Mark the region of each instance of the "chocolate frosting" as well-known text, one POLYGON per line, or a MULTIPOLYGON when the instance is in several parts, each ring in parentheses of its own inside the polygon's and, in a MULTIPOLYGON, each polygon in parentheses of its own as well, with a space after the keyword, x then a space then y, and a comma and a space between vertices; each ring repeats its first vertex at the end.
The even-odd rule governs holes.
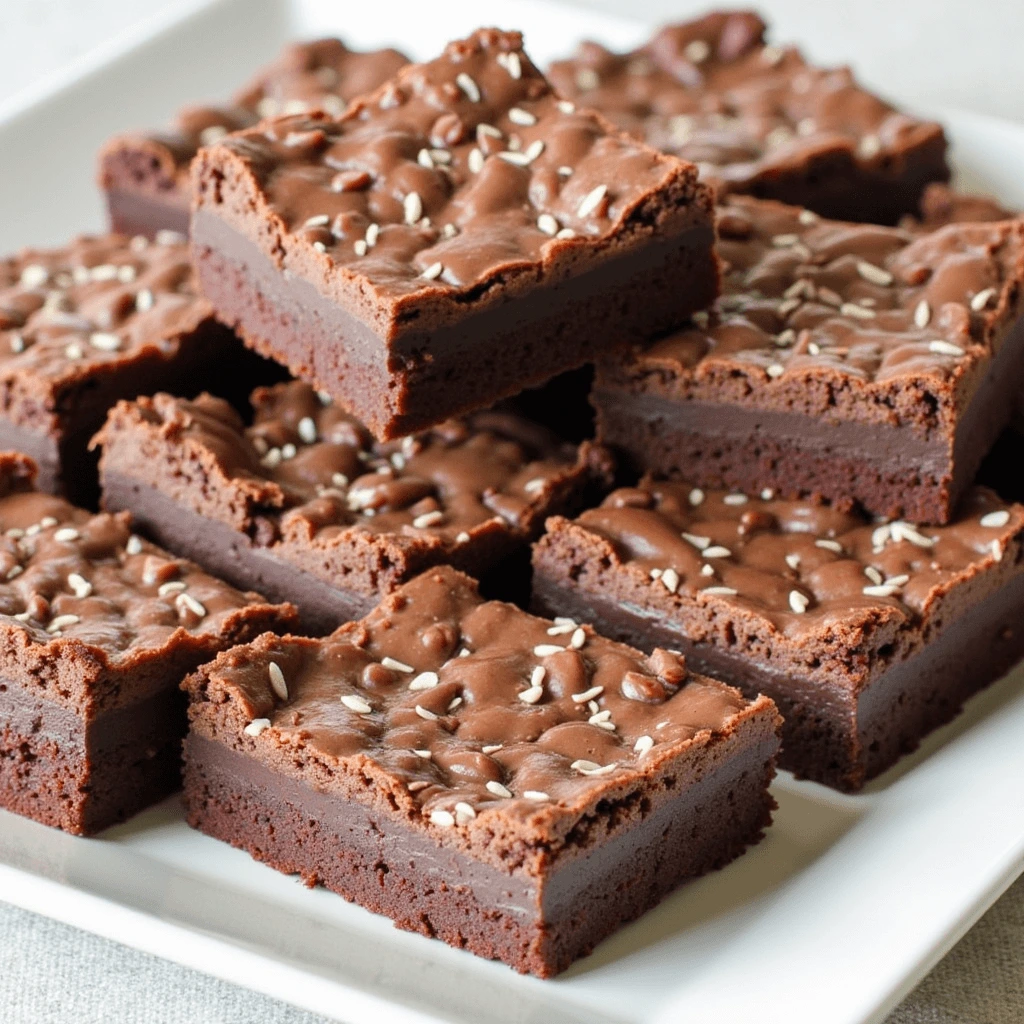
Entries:
POLYGON ((901 521, 884 521, 806 501, 782 501, 767 493, 759 497, 643 479, 637 487, 616 490, 597 508, 583 512, 574 525, 609 542, 617 560, 644 576, 660 601, 668 593, 677 604, 695 603, 706 608, 741 609, 787 637, 852 635, 869 622, 927 623, 934 608, 953 587, 999 569, 1003 560, 1016 565, 1024 532, 1024 506, 1003 503, 994 492, 978 486, 966 495, 955 521, 946 526, 920 527, 901 521))
POLYGON ((689 326, 624 359, 598 382, 614 385, 625 376, 671 381, 668 389, 678 397, 699 396, 827 417, 839 415, 896 425, 951 426, 977 375, 985 370, 1021 311, 1021 283, 1024 278, 1024 221, 953 225, 928 233, 826 220, 798 207, 733 196, 718 209, 719 252, 724 266, 723 294, 709 313, 697 314, 689 326))
POLYGON ((178 354, 181 337, 190 334, 213 313, 197 292, 186 246, 177 241, 148 242, 143 237, 130 240, 119 235, 81 236, 64 248, 49 250, 28 249, 0 261, 0 378, 7 388, 22 392, 36 390, 44 396, 39 400, 52 409, 51 389, 69 389, 100 371, 111 372, 154 354, 166 361, 178 354))
POLYGON ((553 63, 548 73, 559 93, 602 112, 619 126, 656 147, 697 163, 703 180, 713 182, 722 192, 749 191, 760 178, 766 181, 790 169, 848 159, 865 168, 884 167, 906 149, 942 140, 941 126, 908 117, 858 86, 849 68, 821 69, 809 65, 797 49, 764 44, 765 23, 751 12, 727 12, 661 29, 645 46, 620 56, 591 41, 581 45, 574 59, 553 63))
POLYGON ((62 663, 85 659, 102 666, 121 667, 182 645, 184 636, 214 638, 233 635, 246 610, 258 610, 287 623, 294 621, 294 609, 266 606, 257 594, 243 593, 134 535, 128 514, 91 514, 59 498, 33 490, 34 464, 24 456, 0 452, 0 633, 11 650, 22 650, 21 659, 42 659, 60 672, 62 663))
MULTIPOLYGON (((169 163, 168 171, 181 187, 187 188, 188 167, 199 148, 231 132, 253 126, 260 118, 322 110, 336 116, 343 112, 348 101, 379 86, 408 61, 403 55, 392 49, 367 52, 350 51, 339 39, 326 38, 289 45, 276 60, 265 68, 226 105, 185 107, 168 129, 143 135, 119 137, 107 144, 105 155, 135 146, 156 147, 169 163)), ((103 180, 105 188, 117 183, 112 180, 103 180)))
POLYGON ((203 152, 193 173, 199 210, 210 204, 243 227, 255 205, 261 219, 258 238, 264 247, 281 233, 272 258, 305 277, 323 277, 338 289, 360 287, 364 302, 459 290, 473 299, 499 275, 533 275, 537 263, 548 269, 558 255, 568 269, 579 254, 605 252, 613 238, 656 197, 678 192, 691 195, 697 187, 694 168, 616 132, 606 121, 559 98, 523 52, 520 34, 485 30, 448 46, 438 60, 405 68, 372 95, 357 99, 337 121, 323 116, 289 116, 228 137, 203 152), (211 182, 226 175, 232 185, 215 191, 211 182), (313 251, 292 263, 292 247, 313 251))
POLYGON ((253 392, 254 422, 248 429, 228 403, 207 393, 192 401, 161 394, 118 404, 97 440, 107 446, 119 442, 118 460, 103 467, 140 476, 166 492, 174 484, 149 472, 156 464, 194 461, 203 467, 205 482, 173 495, 195 511, 244 531, 255 543, 281 552, 333 548, 380 539, 387 546, 389 569, 382 568, 381 587, 411 557, 449 560, 494 543, 498 534, 523 542, 540 531, 544 515, 606 472, 606 456, 586 442, 579 450, 532 423, 510 413, 488 412, 442 423, 428 431, 388 442, 376 442, 367 429, 305 383, 294 381, 253 392), (131 437, 129 452, 141 455, 139 467, 125 470, 122 437, 131 437), (159 448, 150 447, 149 437, 159 438, 159 448))
POLYGON ((553 804, 575 807, 650 773, 693 743, 730 730, 751 706, 735 689, 687 672, 681 658, 660 649, 649 657, 567 620, 548 621, 501 602, 481 602, 473 581, 447 566, 424 573, 392 595, 362 621, 345 625, 329 638, 316 640, 266 637, 222 655, 183 684, 198 698, 227 702, 241 733, 228 744, 251 747, 260 758, 279 748, 287 759, 314 754, 334 773, 345 772, 369 782, 401 811, 421 812, 434 828, 466 827, 481 836, 493 813, 524 820, 543 816, 553 804))

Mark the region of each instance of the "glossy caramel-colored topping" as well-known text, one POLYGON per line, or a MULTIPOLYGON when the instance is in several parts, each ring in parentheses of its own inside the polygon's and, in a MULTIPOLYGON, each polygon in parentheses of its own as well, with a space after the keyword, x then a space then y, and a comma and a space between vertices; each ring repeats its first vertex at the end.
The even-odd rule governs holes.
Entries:
MULTIPOLYGON (((858 396, 864 408, 851 410, 853 417, 878 415, 872 395, 889 391, 894 383, 916 381, 932 387, 954 387, 979 366, 986 366, 1020 312, 1020 294, 1024 273, 1024 221, 953 225, 928 233, 826 220, 797 207, 733 196, 718 209, 719 253, 723 261, 723 293, 710 313, 697 314, 690 326, 661 340, 638 356, 638 366, 673 371, 695 389, 736 379, 737 370, 759 396, 788 393, 787 385, 799 379, 831 384, 841 403, 844 393, 858 396)), ((884 414, 911 419, 924 414, 922 402, 909 401, 884 414)))
POLYGON ((419 811, 432 826, 486 828, 490 813, 526 818, 553 805, 577 805, 604 790, 618 788, 658 768, 697 738, 729 731, 750 703, 735 690, 703 677, 689 675, 681 658, 661 649, 647 657, 571 621, 540 619, 502 602, 482 602, 471 580, 448 567, 428 571, 397 591, 361 622, 351 623, 322 640, 264 638, 223 655, 185 684, 196 694, 201 686, 207 699, 230 701, 240 735, 225 741, 264 751, 280 748, 306 760, 309 754, 374 779, 377 792, 392 790, 401 810, 419 811))
POLYGON ((678 604, 695 603, 710 610, 730 608, 752 613, 786 635, 835 634, 889 618, 926 623, 935 603, 952 587, 998 569, 1003 559, 1019 559, 1024 528, 1024 506, 1006 504, 988 489, 976 488, 965 497, 953 522, 943 527, 919 526, 901 521, 872 520, 855 512, 841 512, 827 505, 712 490, 647 479, 636 487, 616 490, 597 508, 584 512, 573 524, 610 542, 618 560, 650 582, 652 596, 662 602, 669 595, 678 604))
MULTIPOLYGON (((133 534, 128 515, 92 514, 56 497, 32 490, 33 462, 22 456, 0 452, 0 630, 13 648, 46 648, 32 656, 50 659, 92 657, 105 666, 115 666, 152 651, 173 647, 180 631, 195 637, 229 635, 242 610, 261 602, 257 595, 243 593, 133 534)), ((280 606, 283 622, 290 618, 280 606)))
POLYGON ((130 240, 120 235, 82 236, 64 248, 49 250, 28 249, 0 261, 0 379, 30 375, 51 384, 69 385, 101 369, 112 369, 153 353, 166 360, 177 352, 180 336, 189 333, 213 314, 207 302, 198 295, 186 245, 176 241, 147 242, 143 237, 130 240))
POLYGON ((252 206, 260 217, 259 240, 283 235, 274 257, 296 273, 329 281, 328 291, 359 286, 361 301, 472 290, 503 275, 502 287, 523 287, 521 280, 560 257, 567 268, 577 254, 592 258, 626 228, 644 234, 651 229, 651 202, 681 202, 697 188, 695 170, 673 157, 662 155, 618 132, 600 118, 558 97, 522 50, 520 34, 485 30, 449 46, 437 61, 406 67, 373 95, 356 100, 340 119, 312 116, 285 117, 226 138, 201 154, 193 173, 200 212, 208 205, 253 236, 252 206), (313 252, 292 264, 289 257, 296 245, 313 252), (231 185, 222 189, 213 184, 227 176, 231 185))
POLYGON ((941 126, 907 117, 859 86, 848 68, 821 69, 810 66, 796 48, 764 44, 765 23, 753 12, 714 13, 696 21, 664 27, 641 49, 618 55, 595 43, 583 43, 574 59, 553 63, 548 73, 559 93, 600 111, 621 127, 658 148, 697 163, 703 180, 713 182, 724 191, 746 191, 761 177, 770 185, 773 175, 809 164, 827 167, 828 161, 848 160, 867 169, 882 167, 904 149, 942 138, 941 126))

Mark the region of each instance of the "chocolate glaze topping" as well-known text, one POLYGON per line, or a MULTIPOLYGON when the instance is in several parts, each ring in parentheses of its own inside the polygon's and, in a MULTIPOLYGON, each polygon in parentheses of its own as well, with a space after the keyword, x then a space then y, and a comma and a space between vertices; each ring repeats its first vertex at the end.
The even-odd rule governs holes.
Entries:
POLYGON ((347 536, 385 537, 399 549, 407 547, 449 554, 499 529, 526 537, 539 528, 539 519, 554 497, 586 475, 587 460, 596 455, 587 444, 578 451, 532 423, 510 413, 484 412, 391 442, 376 442, 362 425, 300 381, 254 391, 254 423, 248 429, 228 403, 206 394, 191 402, 164 394, 117 405, 99 439, 102 444, 115 432, 143 428, 140 438, 157 431, 162 441, 201 463, 210 482, 183 495, 197 512, 226 522, 266 545, 280 539, 328 545, 347 536))
POLYGON ((725 191, 748 191, 756 179, 844 155, 863 167, 883 166, 903 149, 942 139, 941 126, 912 119, 861 89, 848 68, 818 69, 808 64, 797 49, 764 44, 765 22, 751 12, 714 13, 692 22, 664 27, 642 48, 620 56, 593 42, 583 43, 574 59, 554 63, 547 73, 561 94, 600 111, 621 127, 658 148, 697 163, 702 178, 725 191))
POLYGON ((204 687, 208 699, 229 700, 240 736, 226 741, 265 750, 278 746, 295 758, 315 755, 337 772, 370 778, 398 811, 420 811, 433 827, 464 829, 479 837, 494 823, 493 814, 526 820, 550 817, 655 770, 700 735, 728 730, 748 704, 735 690, 703 677, 688 675, 681 658, 660 649, 649 657, 567 620, 543 620, 502 602, 481 602, 471 579, 445 566, 423 574, 392 595, 362 621, 345 625, 328 639, 264 638, 226 653, 184 684, 193 691, 204 687))
POLYGON ((952 225, 924 235, 899 229, 824 220, 807 210, 743 197, 731 197, 718 210, 719 253, 723 261, 723 294, 709 313, 696 314, 690 326, 662 339, 637 356, 629 372, 671 375, 678 394, 718 391, 726 400, 764 407, 796 408, 827 417, 836 413, 889 424, 951 422, 956 412, 949 402, 924 402, 922 393, 954 392, 975 372, 988 366, 1007 329, 1020 316, 1024 275, 1024 221, 952 225), (905 385, 894 402, 893 384, 905 385))
POLYGON ((186 246, 177 242, 151 243, 140 237, 131 240, 118 235, 82 236, 63 249, 25 251, 0 261, 0 380, 24 392, 33 378, 44 381, 47 390, 55 383, 70 386, 101 368, 112 370, 152 351, 166 358, 177 353, 179 335, 188 334, 213 314, 208 304, 197 293, 186 246))
POLYGON ((254 80, 236 94, 231 104, 220 106, 191 106, 182 110, 168 129, 143 135, 115 139, 107 146, 107 152, 140 143, 164 149, 171 165, 166 170, 183 188, 187 188, 188 167, 199 148, 212 143, 224 135, 256 124, 259 118, 323 110, 335 117, 343 112, 348 101, 379 86, 408 61, 403 55, 391 49, 369 52, 350 51, 338 39, 327 38, 289 45, 278 58, 259 73, 254 80))
POLYGON ((770 630, 798 640, 811 634, 846 635, 870 622, 926 622, 934 606, 952 587, 997 567, 1004 558, 1014 565, 1021 557, 1024 507, 1004 503, 992 491, 978 487, 966 494, 954 523, 937 527, 918 527, 902 521, 871 520, 855 512, 842 512, 823 504, 758 497, 644 479, 637 487, 620 489, 608 496, 600 507, 582 513, 575 525, 610 542, 616 559, 646 577, 655 594, 673 594, 677 602, 742 609, 765 622, 770 630))
POLYGON ((91 514, 59 498, 32 490, 34 464, 24 456, 0 452, 0 634, 5 645, 51 663, 59 671, 62 658, 70 664, 83 657, 106 666, 123 666, 147 654, 174 647, 184 633, 197 637, 208 635, 215 637, 232 626, 240 611, 260 602, 259 595, 242 593, 132 534, 129 515, 91 514))
POLYGON ((315 252, 293 268, 338 288, 361 280, 363 291, 378 302, 411 294, 479 288, 496 277, 562 258, 568 266, 575 254, 603 247, 659 193, 697 189, 694 168, 619 134, 601 118, 559 98, 523 52, 520 34, 486 30, 448 45, 441 59, 405 68, 373 95, 356 100, 338 121, 320 115, 285 117, 224 139, 201 155, 194 175, 200 208, 222 198, 212 190, 226 175, 239 192, 234 215, 229 193, 226 216, 248 219, 253 203, 270 225, 259 233, 284 233, 276 258, 289 269, 289 251, 298 241, 315 252))

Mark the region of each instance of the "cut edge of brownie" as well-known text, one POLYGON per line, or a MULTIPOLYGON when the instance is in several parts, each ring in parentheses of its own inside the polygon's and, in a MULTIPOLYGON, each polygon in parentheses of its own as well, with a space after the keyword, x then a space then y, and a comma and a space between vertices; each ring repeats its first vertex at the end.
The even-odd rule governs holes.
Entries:
MULTIPOLYGON (((658 646, 680 651, 696 670, 736 686, 749 697, 764 693, 777 704, 783 719, 780 767, 840 790, 854 792, 917 747, 926 734, 957 717, 966 699, 1004 675, 1024 654, 1024 631, 1015 626, 1024 612, 1024 544, 1020 529, 1001 549, 998 567, 980 578, 969 577, 938 597, 938 604, 926 624, 905 615, 866 620, 851 634, 862 638, 855 657, 841 659, 847 678, 831 678, 825 653, 789 648, 785 637, 745 607, 732 616, 727 601, 705 608, 635 575, 610 540, 565 517, 551 517, 544 536, 533 545, 532 610, 541 615, 560 614, 593 624, 602 634, 647 652, 658 646), (924 635, 913 651, 900 636, 901 623, 924 635)), ((840 621, 831 627, 841 633, 840 621)))
MULTIPOLYGON (((773 703, 764 696, 736 708, 721 731, 703 729, 631 778, 590 786, 584 800, 542 804, 477 828, 474 815, 456 822, 426 821, 410 794, 390 793, 389 771, 363 756, 325 762, 308 741, 299 751, 264 718, 273 701, 247 688, 236 692, 224 672, 273 659, 284 664, 318 641, 268 638, 215 659, 187 680, 191 725, 186 747, 185 799, 189 823, 312 885, 321 884, 375 912, 387 914, 398 925, 545 978, 559 972, 623 924, 639 916, 687 878, 724 865, 762 835, 775 805, 769 793, 779 720, 773 703), (366 789, 352 773, 377 781, 366 789)), ((450 590, 476 586, 452 569, 433 573, 450 590)), ((701 686, 736 694, 716 681, 693 677, 701 686)), ((394 614, 403 606, 390 601, 373 615, 394 614)), ((358 641, 359 623, 337 633, 358 641)))

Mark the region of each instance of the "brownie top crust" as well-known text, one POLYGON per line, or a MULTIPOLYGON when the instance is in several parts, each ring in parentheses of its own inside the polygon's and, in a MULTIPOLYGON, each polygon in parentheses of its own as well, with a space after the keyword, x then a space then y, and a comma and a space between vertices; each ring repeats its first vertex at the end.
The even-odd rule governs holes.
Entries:
POLYGON ((140 237, 131 240, 119 235, 81 236, 64 248, 48 250, 28 249, 0 261, 0 380, 18 379, 17 391, 39 397, 47 409, 53 404, 44 397, 54 388, 67 389, 98 373, 113 373, 143 356, 154 354, 166 359, 178 353, 179 339, 213 315, 208 303, 198 295, 186 245, 176 241, 150 242, 140 237))
MULTIPOLYGON (((252 126, 262 117, 301 113, 316 109, 323 110, 334 116, 340 115, 352 97, 371 91, 391 77, 408 59, 391 49, 367 52, 351 51, 336 37, 288 45, 276 60, 259 72, 253 80, 236 94, 231 103, 223 106, 193 105, 181 110, 170 127, 161 131, 116 138, 107 144, 104 156, 138 140, 154 144, 166 150, 172 166, 166 169, 186 186, 189 163, 201 146, 211 144, 228 133, 252 126)), ((101 156, 101 182, 106 188, 116 184, 112 168, 106 168, 101 156)))
POLYGON ((681 658, 661 649, 647 657, 632 648, 605 639, 570 620, 544 620, 500 601, 481 602, 473 581, 449 567, 439 567, 409 582, 360 622, 346 624, 327 639, 264 638, 225 653, 185 681, 190 692, 233 716, 222 720, 227 742, 248 744, 256 753, 277 747, 289 762, 312 757, 333 777, 328 785, 321 770, 310 771, 311 781, 324 788, 347 776, 358 799, 387 799, 393 808, 439 829, 464 828, 477 837, 504 832, 510 823, 557 833, 559 818, 653 774, 690 745, 730 732, 745 714, 770 702, 747 702, 736 689, 688 672, 681 658))
POLYGON ((1024 276, 1024 221, 951 225, 930 233, 826 220, 800 208, 740 196, 731 197, 718 208, 719 251, 723 265, 723 293, 710 312, 696 314, 688 326, 625 358, 627 374, 665 380, 676 395, 716 392, 722 400, 802 412, 830 419, 837 415, 895 425, 950 428, 968 396, 958 397, 978 369, 987 366, 1020 314, 1024 276))
POLYGON ((698 20, 664 27, 644 47, 618 55, 593 42, 583 43, 574 58, 554 63, 547 71, 556 89, 563 95, 602 112, 621 127, 659 149, 676 154, 697 164, 702 177, 726 191, 747 191, 756 179, 844 156, 866 169, 883 166, 906 150, 929 144, 942 146, 942 130, 939 124, 912 119, 861 88, 848 68, 820 69, 809 65, 797 49, 765 44, 765 23, 753 12, 716 12, 698 20))
MULTIPOLYGON (((770 631, 799 641, 812 635, 836 642, 862 643, 865 633, 886 626, 926 623, 942 600, 955 588, 1003 568, 1020 563, 1024 524, 1024 507, 1003 503, 994 492, 979 486, 968 492, 951 525, 921 528, 904 521, 881 521, 813 502, 776 500, 769 491, 758 497, 644 479, 637 487, 615 490, 600 507, 584 512, 573 524, 600 540, 600 553, 639 575, 659 598, 667 592, 679 602, 734 609, 762 623, 770 631)), ((549 520, 549 528, 565 527, 567 520, 549 520)))
POLYGON ((259 601, 258 595, 242 593, 134 535, 128 514, 93 514, 31 487, 35 465, 24 456, 0 452, 0 628, 8 645, 13 634, 23 637, 22 644, 48 647, 53 657, 69 647, 88 650, 91 656, 106 663, 129 662, 138 652, 166 646, 177 632, 218 634, 239 610, 259 601))
POLYGON ((354 532, 367 537, 387 537, 395 546, 453 551, 499 526, 525 536, 537 529, 553 497, 568 483, 588 477, 590 462, 598 475, 608 469, 599 449, 565 444, 541 427, 511 413, 482 412, 391 442, 376 442, 363 425, 302 382, 293 381, 253 392, 254 421, 247 429, 231 405, 205 393, 193 402, 163 394, 120 403, 111 413, 98 442, 134 431, 141 460, 152 458, 144 438, 158 434, 162 451, 173 450, 182 462, 197 461, 204 469, 205 486, 173 495, 199 512, 223 521, 267 544, 281 536, 297 540, 316 536, 320 545, 354 532))
POLYGON ((440 297, 479 301, 500 280, 561 266, 567 272, 582 259, 607 258, 625 233, 648 233, 662 214, 678 221, 688 202, 700 211, 694 222, 705 223, 708 200, 691 165, 659 153, 621 133, 598 116, 559 98, 521 49, 521 35, 483 29, 467 39, 449 44, 440 59, 406 67, 372 95, 356 100, 338 120, 319 115, 285 117, 227 137, 201 152, 193 169, 198 214, 210 206, 272 255, 278 264, 306 278, 389 337, 388 316, 397 316, 403 299, 440 297))

